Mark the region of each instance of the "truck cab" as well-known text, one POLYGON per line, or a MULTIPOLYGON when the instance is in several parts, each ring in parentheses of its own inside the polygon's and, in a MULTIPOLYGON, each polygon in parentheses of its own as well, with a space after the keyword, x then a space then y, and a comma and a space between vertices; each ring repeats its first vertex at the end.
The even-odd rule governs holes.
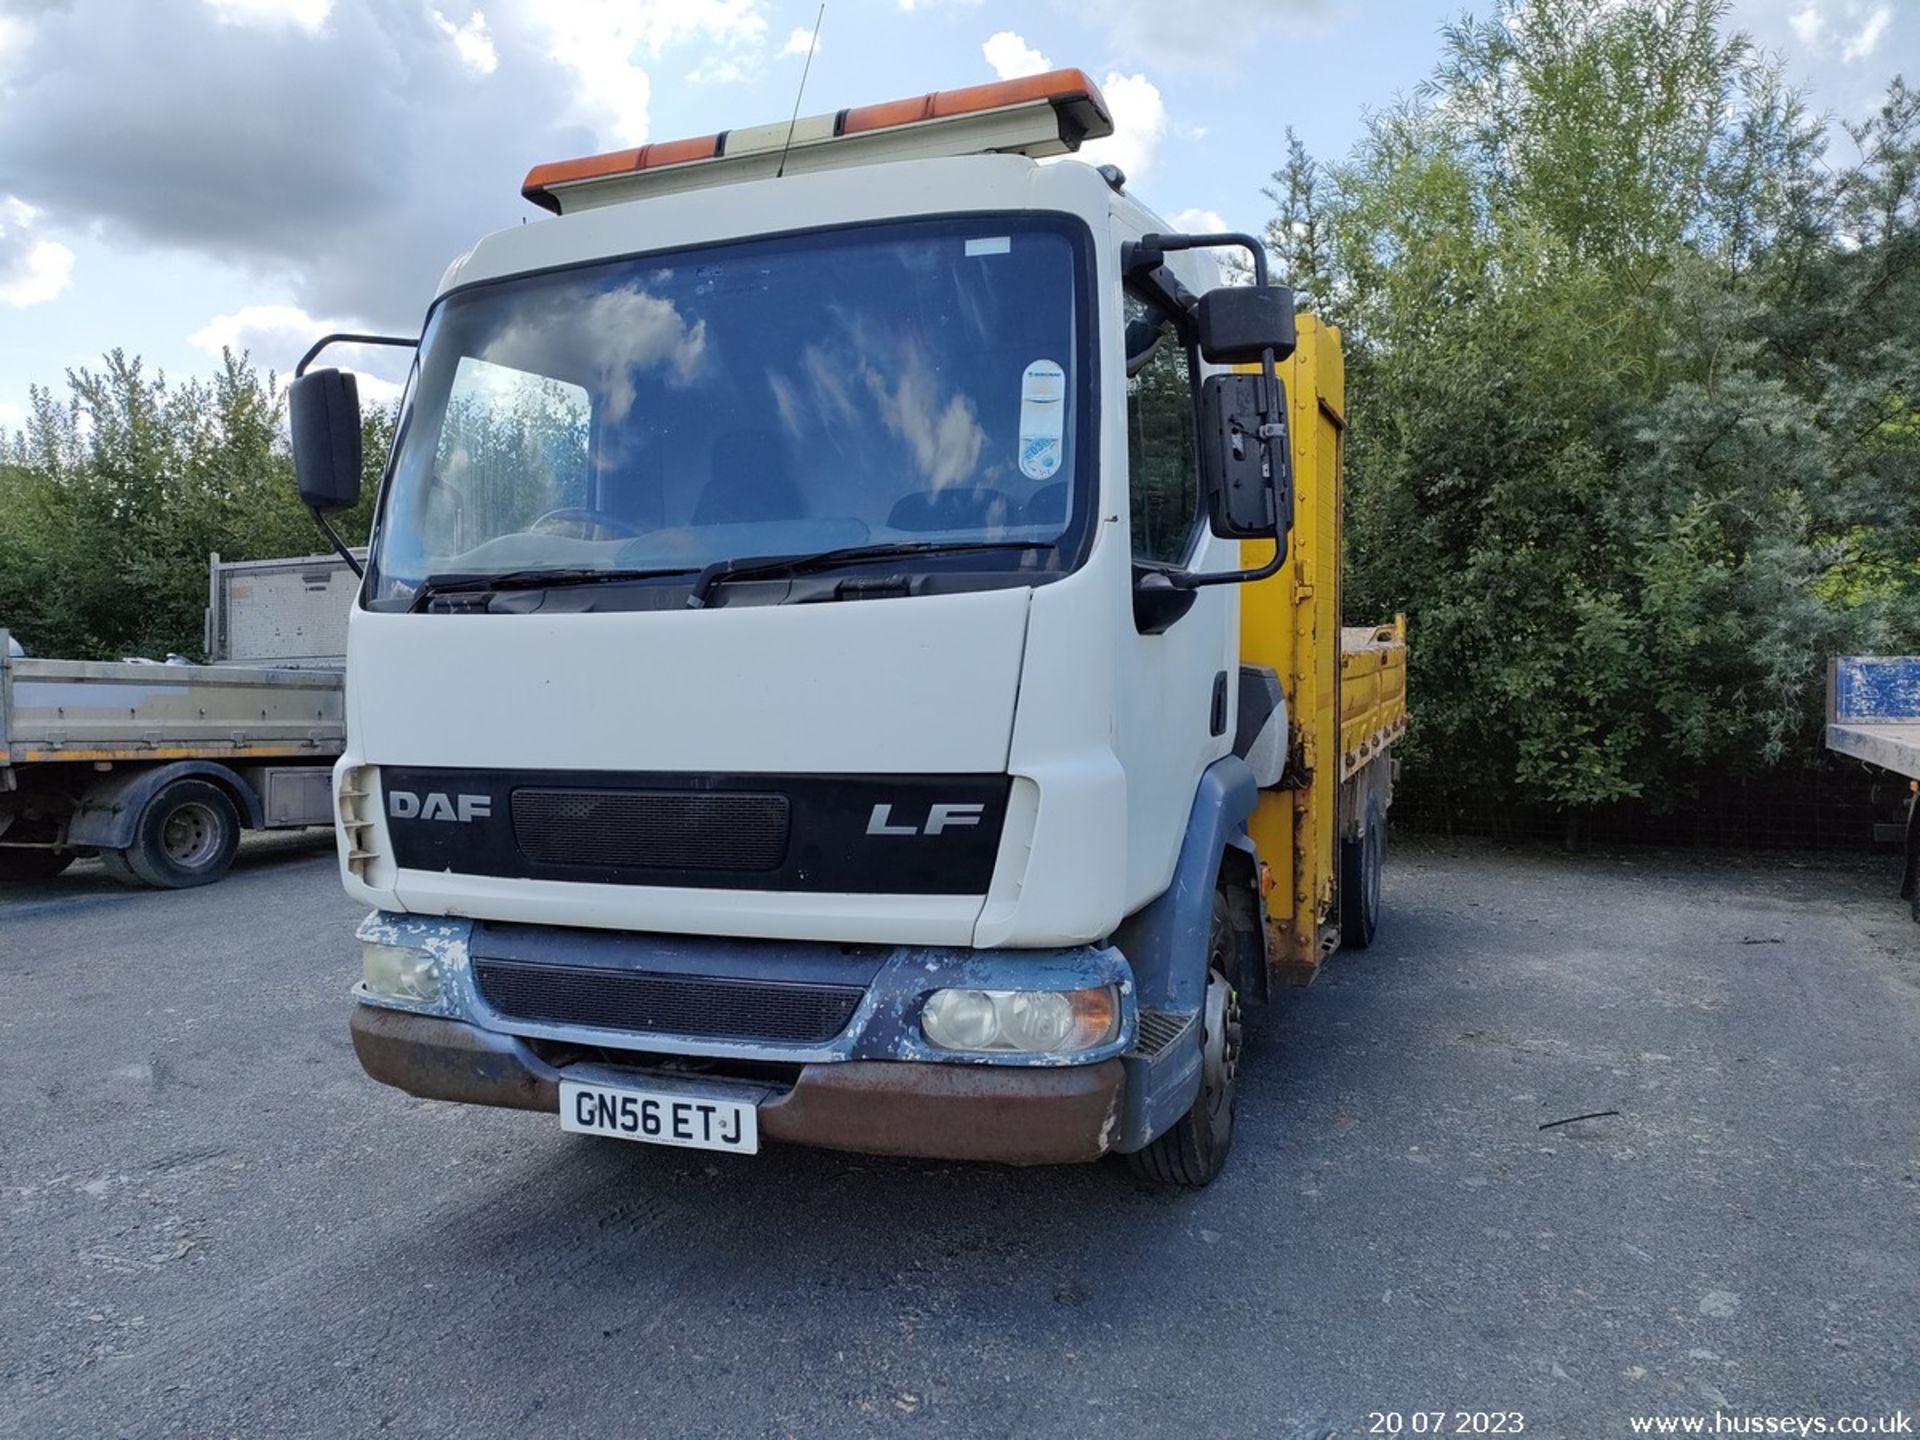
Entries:
MULTIPOLYGON (((348 639, 347 748, 334 773, 343 884, 369 908, 351 1030, 368 1073, 417 1095, 557 1112, 567 1129, 750 1153, 765 1139, 896 1154, 1043 1164, 1125 1153, 1158 1179, 1203 1184, 1232 1140, 1242 1010, 1284 968, 1253 820, 1263 794, 1301 782, 1280 668, 1243 664, 1242 586, 1286 579, 1295 451, 1278 369, 1296 347, 1290 296, 1276 286, 1223 290, 1214 252, 1245 237, 1180 237, 1127 193, 1122 176, 1057 156, 1112 126, 1093 83, 1072 71, 536 168, 525 193, 556 216, 488 236, 448 268, 418 341, 348 639)), ((316 515, 352 500, 352 377, 313 369, 292 392, 297 473, 316 515)))

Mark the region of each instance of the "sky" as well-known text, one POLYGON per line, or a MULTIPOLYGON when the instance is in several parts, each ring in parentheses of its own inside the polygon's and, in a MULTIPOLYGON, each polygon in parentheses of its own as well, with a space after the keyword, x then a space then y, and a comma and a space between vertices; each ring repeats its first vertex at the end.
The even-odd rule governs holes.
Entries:
MULTIPOLYGON (((518 193, 533 163, 781 119, 791 111, 819 4, 804 0, 0 0, 0 429, 19 424, 33 383, 63 389, 65 372, 119 346, 172 377, 210 371, 227 345, 282 373, 328 328, 414 334, 445 265, 487 232, 541 216, 518 193)), ((1272 208, 1261 192, 1292 125, 1315 156, 1338 159, 1360 136, 1367 114, 1411 93, 1434 65, 1442 23, 1482 0, 1234 0, 1230 28, 1191 0, 828 0, 800 112, 806 114, 1073 65, 1099 80, 1119 129, 1091 158, 1121 164, 1135 192, 1175 223, 1259 231, 1272 208)), ((1920 0, 1732 0, 1732 22, 1781 57, 1816 109, 1843 120, 1870 112, 1895 73, 1920 82, 1920 0)), ((396 358, 365 351, 363 393, 392 395, 396 358)))

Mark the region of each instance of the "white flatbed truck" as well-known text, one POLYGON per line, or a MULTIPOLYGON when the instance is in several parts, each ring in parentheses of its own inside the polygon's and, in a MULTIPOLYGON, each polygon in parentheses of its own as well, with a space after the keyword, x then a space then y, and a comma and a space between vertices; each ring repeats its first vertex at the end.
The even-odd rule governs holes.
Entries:
POLYGON ((347 607, 356 581, 346 562, 334 555, 228 563, 213 555, 205 636, 210 663, 69 660, 33 657, 0 628, 0 882, 51 879, 82 855, 97 854, 111 875, 129 884, 178 889, 213 882, 228 870, 243 829, 279 829, 331 824, 330 771, 345 742, 344 656, 347 607))

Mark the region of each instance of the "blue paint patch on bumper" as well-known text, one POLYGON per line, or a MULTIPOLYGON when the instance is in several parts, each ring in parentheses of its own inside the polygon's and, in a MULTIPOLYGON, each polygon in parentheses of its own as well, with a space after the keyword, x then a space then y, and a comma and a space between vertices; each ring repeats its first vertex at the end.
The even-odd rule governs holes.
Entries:
POLYGON ((473 964, 502 948, 502 928, 461 920, 373 911, 356 932, 362 941, 429 951, 440 983, 440 1000, 429 1005, 353 990, 362 1003, 459 1020, 492 1033, 580 1045, 746 1061, 808 1064, 833 1061, 894 1060, 1019 1067, 1088 1065, 1118 1057, 1133 1045, 1138 1020, 1133 968, 1117 947, 1089 946, 1050 950, 983 950, 910 946, 850 946, 813 942, 750 941, 532 926, 509 927, 515 960, 589 970, 766 983, 833 980, 863 984, 865 992, 846 1027, 829 1042, 800 1044, 553 1023, 502 1014, 487 1002, 476 983, 473 964), (1060 991, 1111 986, 1118 995, 1121 1021, 1117 1034, 1101 1047, 1067 1054, 972 1054, 939 1049, 927 1043, 920 1025, 921 1008, 932 991, 948 988, 1060 991))

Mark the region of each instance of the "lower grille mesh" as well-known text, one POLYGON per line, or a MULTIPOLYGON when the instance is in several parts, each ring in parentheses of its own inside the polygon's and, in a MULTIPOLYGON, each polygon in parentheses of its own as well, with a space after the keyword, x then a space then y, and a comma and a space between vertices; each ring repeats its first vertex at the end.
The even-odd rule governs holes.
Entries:
POLYGON ((859 986, 793 982, 768 982, 496 960, 475 960, 474 973, 479 994, 498 1014, 511 1019, 639 1033, 822 1044, 845 1030, 865 991, 859 986))
POLYGON ((689 792, 526 788, 514 790, 511 800, 513 827, 519 848, 529 858, 541 863, 763 872, 779 869, 786 856, 790 824, 789 800, 784 794, 707 791, 689 792))
POLYGON ((1195 1017, 1189 1013, 1142 1009, 1140 1013, 1133 1053, 1154 1061, 1185 1034, 1195 1017))

